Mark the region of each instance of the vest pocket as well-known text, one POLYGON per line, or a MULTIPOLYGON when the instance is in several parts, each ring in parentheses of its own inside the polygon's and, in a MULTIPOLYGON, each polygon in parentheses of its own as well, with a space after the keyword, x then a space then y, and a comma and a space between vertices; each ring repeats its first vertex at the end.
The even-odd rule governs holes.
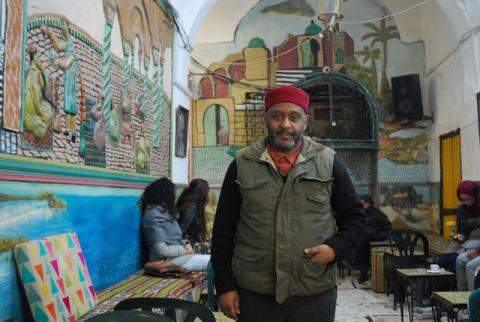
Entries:
POLYGON ((267 285, 266 275, 268 277, 271 269, 267 269, 266 260, 268 255, 264 252, 259 252, 250 248, 237 246, 234 250, 234 253, 232 261, 232 268, 235 274, 237 282, 243 288, 251 290, 264 290, 267 285))

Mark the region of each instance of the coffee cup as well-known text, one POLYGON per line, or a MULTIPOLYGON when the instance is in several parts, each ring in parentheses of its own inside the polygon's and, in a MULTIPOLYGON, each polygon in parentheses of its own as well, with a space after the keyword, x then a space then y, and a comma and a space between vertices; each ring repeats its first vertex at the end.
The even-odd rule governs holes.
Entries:
POLYGON ((441 270, 438 264, 431 264, 430 267, 430 271, 435 272, 437 272, 441 270))

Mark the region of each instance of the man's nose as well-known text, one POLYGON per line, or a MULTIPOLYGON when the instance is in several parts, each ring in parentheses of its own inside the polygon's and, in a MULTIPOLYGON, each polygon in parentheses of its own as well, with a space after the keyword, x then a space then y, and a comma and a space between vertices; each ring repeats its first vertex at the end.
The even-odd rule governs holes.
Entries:
POLYGON ((291 123, 288 117, 284 117, 282 120, 281 124, 279 125, 283 128, 289 128, 291 127, 291 123))

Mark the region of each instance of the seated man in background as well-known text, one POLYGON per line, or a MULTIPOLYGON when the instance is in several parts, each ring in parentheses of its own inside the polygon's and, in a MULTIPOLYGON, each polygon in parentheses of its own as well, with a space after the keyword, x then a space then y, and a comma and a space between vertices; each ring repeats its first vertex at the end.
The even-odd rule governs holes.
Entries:
POLYGON ((391 228, 391 224, 386 215, 380 210, 374 206, 374 201, 370 195, 362 195, 360 200, 367 214, 367 223, 365 233, 358 246, 356 249, 356 256, 358 261, 358 265, 360 269, 360 276, 358 280, 359 283, 365 283, 368 279, 368 271, 370 259, 370 241, 378 241, 386 239, 391 228))

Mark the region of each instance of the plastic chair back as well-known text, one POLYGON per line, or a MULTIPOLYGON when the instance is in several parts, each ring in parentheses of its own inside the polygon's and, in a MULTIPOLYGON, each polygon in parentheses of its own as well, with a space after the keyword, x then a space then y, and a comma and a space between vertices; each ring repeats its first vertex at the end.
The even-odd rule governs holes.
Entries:
POLYGON ((114 307, 114 311, 139 310, 150 311, 155 308, 159 309, 174 310, 181 310, 188 313, 183 322, 193 322, 198 317, 203 322, 215 322, 215 318, 212 312, 206 307, 198 303, 174 298, 130 298, 120 302, 114 307))
POLYGON ((151 312, 139 311, 112 311, 110 312, 106 312, 102 314, 97 315, 85 321, 86 322, 147 322, 174 322, 173 320, 165 316, 155 313, 151 312))
POLYGON ((398 252, 399 256, 396 257, 395 262, 396 268, 405 268, 426 267, 428 266, 429 248, 429 241, 423 233, 416 231, 404 229, 400 229, 398 230, 392 230, 389 235, 392 251, 398 252), (420 251, 420 254, 414 251, 420 251))

